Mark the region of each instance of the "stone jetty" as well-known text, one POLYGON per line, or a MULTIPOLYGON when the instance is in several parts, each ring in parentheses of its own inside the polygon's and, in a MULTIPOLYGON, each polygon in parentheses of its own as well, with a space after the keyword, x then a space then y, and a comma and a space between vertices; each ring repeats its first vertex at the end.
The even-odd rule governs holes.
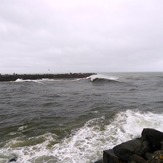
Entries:
POLYGON ((15 74, 9 75, 11 74, 6 74, 4 75, 0 74, 0 82, 10 81, 14 81, 18 79, 19 79, 28 80, 26 79, 34 80, 47 78, 50 79, 65 79, 80 78, 85 78, 90 76, 94 74, 95 73, 66 73, 64 74, 15 74))

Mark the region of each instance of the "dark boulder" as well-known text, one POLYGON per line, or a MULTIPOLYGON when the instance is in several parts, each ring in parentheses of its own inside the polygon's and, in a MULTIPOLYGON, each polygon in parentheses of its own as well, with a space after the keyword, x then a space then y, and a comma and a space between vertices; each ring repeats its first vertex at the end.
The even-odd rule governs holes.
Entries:
POLYGON ((109 150, 107 150, 103 151, 103 163, 125 163, 123 162, 115 155, 113 150, 111 149, 109 150))
POLYGON ((142 138, 148 142, 151 150, 151 152, 158 150, 160 150, 162 145, 163 137, 163 133, 154 129, 146 128, 144 130, 143 128, 142 134, 142 138))
POLYGON ((153 153, 150 153, 148 151, 145 155, 146 160, 148 160, 152 158, 153 153))
POLYGON ((163 150, 163 141, 159 142, 161 143, 161 150, 163 150))
POLYGON ((147 161, 143 158, 139 156, 136 154, 135 154, 131 156, 129 161, 127 162, 130 163, 147 163, 147 161))
POLYGON ((95 163, 163 163, 163 132, 158 131, 154 129, 146 128, 142 131, 141 137, 136 139, 125 142, 120 144, 116 146, 112 149, 103 151, 103 162, 102 160, 98 160, 100 161, 95 163))
POLYGON ((149 149, 148 142, 144 141, 142 140, 144 139, 138 138, 137 139, 128 141, 124 143, 118 145, 113 148, 113 150, 116 156, 122 160, 125 161, 129 161, 132 155, 137 154, 137 155, 142 156, 147 152, 148 152, 149 149))

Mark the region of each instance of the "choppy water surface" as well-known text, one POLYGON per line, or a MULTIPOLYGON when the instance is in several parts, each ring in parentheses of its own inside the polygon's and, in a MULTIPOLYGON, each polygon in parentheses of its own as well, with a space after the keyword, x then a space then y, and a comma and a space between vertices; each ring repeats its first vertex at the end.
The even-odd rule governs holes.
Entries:
POLYGON ((92 163, 102 157, 102 151, 110 148, 122 142, 139 136, 144 127, 153 127, 161 131, 163 127, 163 73, 107 73, 103 74, 97 74, 85 79, 63 80, 52 80, 48 79, 36 80, 23 80, 19 79, 14 82, 0 82, 0 163, 5 163, 13 158, 12 162, 23 163, 92 163))

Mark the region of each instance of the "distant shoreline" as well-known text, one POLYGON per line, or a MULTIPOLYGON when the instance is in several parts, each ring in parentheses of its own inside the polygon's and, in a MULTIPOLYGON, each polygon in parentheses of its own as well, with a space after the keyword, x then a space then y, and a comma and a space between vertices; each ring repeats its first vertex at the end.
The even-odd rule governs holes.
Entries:
POLYGON ((11 74, 0 75, 0 82, 11 81, 16 81, 17 79, 28 80, 26 79, 35 80, 46 78, 51 79, 65 79, 80 78, 85 78, 90 76, 96 73, 66 73, 64 74, 15 74, 9 75, 11 74))

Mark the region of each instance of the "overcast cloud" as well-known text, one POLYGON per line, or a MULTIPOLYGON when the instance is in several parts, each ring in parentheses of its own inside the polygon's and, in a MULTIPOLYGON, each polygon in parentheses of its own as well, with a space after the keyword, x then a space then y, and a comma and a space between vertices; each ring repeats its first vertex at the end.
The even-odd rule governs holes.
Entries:
POLYGON ((77 72, 106 72, 129 71, 163 71, 163 12, 162 8, 163 4, 163 0, 0 0, 0 73, 50 73, 77 72))

